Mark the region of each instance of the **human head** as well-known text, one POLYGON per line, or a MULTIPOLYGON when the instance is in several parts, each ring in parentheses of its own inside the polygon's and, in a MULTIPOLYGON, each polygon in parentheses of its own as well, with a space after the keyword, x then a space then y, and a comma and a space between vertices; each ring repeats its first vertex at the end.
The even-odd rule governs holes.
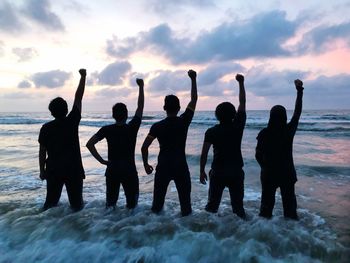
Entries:
POLYGON ((113 107, 112 109, 113 117, 117 122, 125 122, 127 119, 128 115, 128 111, 126 105, 123 103, 116 103, 113 107))
POLYGON ((63 118, 67 115, 68 111, 68 107, 67 103, 64 99, 60 97, 57 97, 50 102, 48 108, 54 118, 59 119, 63 118))
POLYGON ((164 100, 164 104, 163 108, 167 113, 168 114, 174 114, 176 115, 180 109, 180 103, 178 97, 174 95, 167 95, 164 100))
POLYGON ((229 102, 225 102, 221 103, 216 107, 215 114, 220 123, 224 123, 231 122, 234 118, 236 114, 236 110, 233 104, 229 102))
POLYGON ((270 111, 270 117, 269 121, 268 126, 272 128, 282 128, 286 125, 287 121, 287 115, 286 110, 283 106, 279 105, 276 105, 272 107, 270 111))

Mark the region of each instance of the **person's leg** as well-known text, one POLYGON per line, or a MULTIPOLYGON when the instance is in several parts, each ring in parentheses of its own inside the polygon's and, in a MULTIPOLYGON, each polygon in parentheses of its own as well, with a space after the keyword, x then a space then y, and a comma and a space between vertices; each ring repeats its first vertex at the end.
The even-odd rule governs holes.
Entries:
POLYGON ((191 214, 192 210, 191 205, 191 183, 189 171, 186 171, 185 173, 175 177, 174 180, 178 193, 181 210, 182 216, 186 216, 190 214, 191 214))
POLYGON ((164 203, 167 190, 170 180, 168 176, 166 174, 160 173, 156 170, 154 182, 153 201, 151 210, 155 213, 159 213, 162 210, 164 203))
POLYGON ((82 209, 84 205, 83 200, 82 194, 83 190, 83 178, 80 178, 82 177, 75 175, 71 176, 65 180, 65 184, 69 201, 71 207, 74 211, 78 211, 82 209))
POLYGON ((47 189, 46 200, 43 206, 43 210, 46 210, 52 207, 57 206, 58 203, 60 198, 63 186, 63 180, 60 178, 56 178, 58 177, 51 176, 46 179, 47 183, 47 189))
POLYGON ((111 207, 115 208, 117 201, 119 197, 120 184, 120 180, 117 177, 108 175, 106 177, 106 208, 111 207))
POLYGON ((126 199, 126 204, 127 208, 131 209, 136 207, 138 202, 139 192, 139 181, 138 176, 137 174, 133 174, 126 178, 122 183, 123 188, 125 193, 126 199))
POLYGON ((205 208, 205 210, 212 213, 216 213, 218 210, 221 200, 223 191, 225 187, 225 185, 223 181, 223 178, 221 177, 213 171, 211 171, 209 175, 209 187, 208 198, 208 202, 205 208))
POLYGON ((227 185, 229 189, 231 201, 232 211, 242 218, 246 218, 246 216, 245 211, 243 206, 244 190, 244 170, 237 172, 239 174, 234 174, 232 177, 228 178, 228 183, 227 185))
POLYGON ((297 203, 295 193, 295 188, 294 183, 290 183, 292 184, 284 184, 280 186, 282 199, 283 204, 284 216, 286 218, 295 219, 293 220, 298 220, 297 209, 297 203))
POLYGON ((261 180, 262 188, 261 203, 259 216, 261 216, 267 218, 271 218, 272 216, 272 212, 274 207, 275 201, 275 196, 277 187, 270 182, 264 181, 266 180, 261 180))

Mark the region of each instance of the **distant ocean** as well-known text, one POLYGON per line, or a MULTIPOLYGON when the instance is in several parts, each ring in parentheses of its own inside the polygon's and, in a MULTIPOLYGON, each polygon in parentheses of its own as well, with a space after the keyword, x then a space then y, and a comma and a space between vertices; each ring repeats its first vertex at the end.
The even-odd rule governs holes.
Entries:
MULTIPOLYGON (((169 186, 164 210, 159 216, 150 213, 154 175, 145 175, 141 159, 140 147, 152 124, 164 117, 164 112, 146 112, 138 136, 136 151, 136 160, 140 181, 140 193, 139 206, 133 211, 126 210, 124 194, 121 190, 117 210, 105 210, 105 188, 104 167, 92 158, 85 146, 86 142, 101 126, 113 123, 110 112, 83 112, 80 129, 80 141, 86 177, 84 184, 85 209, 77 213, 72 213, 69 208, 66 193, 64 188, 59 207, 43 212, 39 211, 45 199, 46 185, 38 177, 38 135, 41 125, 51 119, 49 112, 39 113, 0 113, 0 262, 231 262, 350 262, 350 111, 316 111, 304 110, 294 142, 294 159, 299 179, 296 188, 300 221, 290 221, 283 218, 281 199, 278 192, 272 221, 258 218, 261 191, 259 177, 260 170, 254 157, 257 133, 267 124, 268 111, 248 111, 242 146, 245 175, 245 196, 244 203, 249 219, 245 222, 232 214, 228 192, 225 190, 218 214, 209 214, 203 210, 207 200, 208 187, 199 184, 199 158, 205 130, 216 123, 214 112, 197 112, 189 129, 186 151, 191 173, 193 214, 187 217, 181 218, 177 194, 173 182, 169 186)), ((155 141, 150 149, 150 163, 155 165, 159 144, 155 141)), ((104 140, 96 146, 106 157, 106 144, 104 140)), ((289 120, 293 112, 288 112, 289 120)))

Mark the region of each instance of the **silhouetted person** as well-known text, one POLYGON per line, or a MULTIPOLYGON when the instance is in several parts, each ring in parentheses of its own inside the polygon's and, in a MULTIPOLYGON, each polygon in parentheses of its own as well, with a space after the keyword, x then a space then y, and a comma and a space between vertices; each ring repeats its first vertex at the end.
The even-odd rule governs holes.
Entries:
POLYGON ((65 184, 71 208, 76 211, 83 209, 83 200, 82 196, 83 182, 85 175, 81 158, 78 130, 81 117, 81 112, 82 100, 85 88, 86 76, 86 69, 80 69, 79 72, 81 76, 79 84, 75 94, 75 98, 71 112, 67 116, 68 110, 67 102, 63 98, 59 97, 52 100, 49 105, 49 110, 55 119, 43 125, 40 131, 39 138, 40 147, 39 152, 40 180, 47 180, 47 191, 46 200, 43 209, 45 210, 57 205, 61 195, 63 186, 65 184))
POLYGON ((190 195, 191 193, 191 184, 190 175, 186 159, 185 150, 188 129, 193 117, 197 101, 197 93, 196 72, 189 69, 188 74, 191 80, 191 99, 184 113, 178 117, 177 115, 180 109, 179 99, 174 95, 169 95, 165 97, 163 109, 168 113, 166 118, 152 125, 151 129, 142 146, 142 155, 145 170, 147 174, 151 174, 154 168, 148 164, 148 148, 156 137, 159 143, 160 149, 155 176, 153 198, 152 211, 156 213, 160 212, 163 207, 168 185, 171 180, 174 180, 178 192, 182 215, 185 216, 192 212, 190 195))
POLYGON ((218 105, 215 111, 215 114, 220 123, 206 130, 200 162, 200 182, 206 185, 207 176, 205 169, 209 149, 213 144, 213 149, 214 155, 213 160, 209 174, 210 183, 209 185, 208 202, 205 208, 208 212, 217 213, 220 204, 223 191, 225 187, 229 187, 232 209, 241 219, 246 217, 243 206, 244 188, 244 181, 243 160, 241 152, 241 143, 246 120, 246 98, 244 84, 244 76, 237 73, 236 78, 239 84, 239 105, 237 113, 235 107, 229 102, 224 102, 218 105))
POLYGON ((138 131, 140 126, 143 113, 144 103, 144 83, 142 79, 135 79, 139 87, 138 105, 134 116, 127 124, 128 112, 126 105, 122 103, 115 104, 112 109, 113 117, 116 122, 115 124, 104 126, 93 136, 89 140, 86 145, 93 156, 102 164, 107 166, 105 174, 106 180, 106 207, 115 207, 119 196, 120 184, 123 186, 126 198, 126 206, 130 209, 134 208, 138 203, 139 191, 139 182, 138 175, 135 163, 135 148, 138 131), (97 151, 95 147, 96 143, 102 140, 106 138, 108 147, 108 161, 104 160, 97 151))
POLYGON ((270 117, 267 128, 262 129, 257 137, 256 158, 261 167, 261 177, 262 191, 260 213, 259 215, 266 218, 271 218, 275 200, 276 189, 280 186, 284 212, 284 217, 297 220, 297 205, 294 186, 297 180, 293 159, 293 141, 297 128, 302 110, 303 82, 299 80, 294 81, 297 91, 297 95, 293 117, 288 124, 286 110, 282 105, 277 105, 271 108, 270 117))

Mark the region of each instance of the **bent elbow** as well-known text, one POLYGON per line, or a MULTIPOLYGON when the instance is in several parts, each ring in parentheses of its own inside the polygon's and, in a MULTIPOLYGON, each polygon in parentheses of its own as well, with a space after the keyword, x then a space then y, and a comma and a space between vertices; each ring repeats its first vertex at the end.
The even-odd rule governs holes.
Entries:
POLYGON ((91 149, 91 148, 93 144, 89 141, 88 141, 85 146, 89 149, 91 149))

